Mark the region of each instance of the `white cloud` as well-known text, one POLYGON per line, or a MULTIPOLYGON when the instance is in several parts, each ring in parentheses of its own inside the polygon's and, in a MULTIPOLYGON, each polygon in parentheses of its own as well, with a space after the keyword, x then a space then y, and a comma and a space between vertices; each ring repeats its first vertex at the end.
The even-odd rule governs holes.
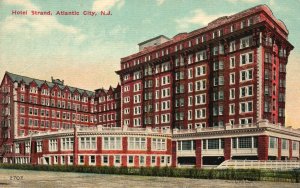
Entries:
POLYGON ((166 0, 156 0, 156 2, 158 6, 162 5, 165 1, 166 0))
MULTIPOLYGON (((7 17, 0 23, 2 32, 9 33, 13 33, 19 31, 26 31, 31 34, 35 34, 44 35, 51 33, 53 31, 57 31, 73 35, 76 42, 82 42, 86 37, 78 28, 61 24, 54 16, 12 16, 7 17)), ((8 5, 19 6, 29 11, 33 10, 40 11, 39 7, 36 6, 28 0, 3 0, 8 5)))
POLYGON ((119 9, 123 7, 125 3, 125 0, 95 0, 95 1, 92 8, 94 12, 95 11, 102 11, 109 10, 113 7, 115 6, 119 9))
POLYGON ((261 1, 259 0, 226 0, 227 2, 234 3, 242 3, 240 2, 249 3, 257 3, 261 1))
MULTIPOLYGON (((186 17, 178 19, 175 20, 175 21, 177 24, 178 29, 187 29, 189 26, 194 25, 206 25, 210 22, 216 19, 225 15, 225 13, 219 14, 210 15, 205 12, 201 9, 197 9, 192 11, 191 12, 191 16, 186 17)), ((226 15, 231 15, 231 13, 227 13, 226 15)))

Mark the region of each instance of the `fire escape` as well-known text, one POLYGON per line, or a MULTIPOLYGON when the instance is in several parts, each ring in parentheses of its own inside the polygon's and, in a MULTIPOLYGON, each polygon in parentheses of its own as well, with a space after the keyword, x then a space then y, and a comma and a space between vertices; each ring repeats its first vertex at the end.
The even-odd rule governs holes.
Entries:
POLYGON ((181 47, 182 43, 179 48, 177 55, 175 57, 175 67, 173 63, 173 78, 175 78, 175 81, 173 85, 173 88, 175 88, 174 93, 174 97, 172 101, 175 101, 175 117, 173 118, 175 121, 175 128, 182 129, 186 128, 185 126, 185 122, 186 116, 185 118, 186 107, 185 102, 188 102, 184 99, 188 96, 185 95, 185 91, 187 91, 186 77, 185 72, 186 72, 185 61, 185 57, 181 50, 182 50, 182 45, 181 47))

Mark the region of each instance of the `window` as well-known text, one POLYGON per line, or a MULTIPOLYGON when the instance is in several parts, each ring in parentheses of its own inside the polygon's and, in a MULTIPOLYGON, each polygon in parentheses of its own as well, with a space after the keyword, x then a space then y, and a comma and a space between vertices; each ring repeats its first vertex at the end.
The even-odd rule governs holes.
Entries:
POLYGON ((279 102, 285 102, 285 94, 283 93, 279 93, 279 102))
POLYGON ((95 165, 96 163, 96 159, 95 155, 91 155, 90 157, 89 155, 89 164, 91 165, 95 165))
POLYGON ((230 79, 230 85, 235 84, 235 73, 230 73, 230 77, 229 75, 230 79))
POLYGON ((81 137, 80 140, 80 144, 79 148, 82 150, 91 150, 89 149, 95 150, 96 148, 96 137, 81 137))
POLYGON ((169 123, 170 121, 170 114, 162 114, 161 117, 161 123, 169 123))
POLYGON ((195 105, 199 105, 207 103, 206 102, 206 94, 199 94, 201 95, 196 95, 195 98, 195 105))
POLYGON ((247 25, 247 24, 246 20, 242 20, 241 25, 241 29, 245 28, 247 25))
POLYGON ((230 104, 229 107, 229 115, 234 115, 235 113, 235 104, 233 103, 234 104, 230 104))
POLYGON ((248 86, 240 87, 240 96, 239 97, 241 98, 246 97, 253 96, 253 85, 248 86))
POLYGON ((129 137, 129 142, 128 149, 131 150, 145 150, 146 148, 146 138, 142 137, 129 137))
POLYGON ((133 110, 134 114, 134 115, 138 115, 141 114, 141 106, 136 106, 133 108, 134 112, 133 110))
POLYGON ((188 71, 188 79, 194 78, 193 77, 193 68, 189 68, 188 71))
POLYGON ((223 70, 224 69, 224 65, 223 61, 215 61, 213 64, 213 69, 214 71, 219 70, 223 70))
POLYGON ((154 165, 156 164, 156 156, 151 156, 151 164, 154 165))
POLYGON ((252 17, 248 19, 248 26, 249 26, 253 25, 254 19, 253 21, 253 17, 252 17))
POLYGON ((164 76, 162 77, 161 78, 161 83, 162 87, 164 85, 170 84, 170 76, 164 76))
POLYGON ((279 82, 279 87, 281 87, 285 88, 286 86, 286 81, 282 79, 280 79, 279 82))
POLYGON ((139 156, 139 162, 140 166, 146 165, 145 164, 145 156, 139 156))
POLYGON ((238 140, 239 148, 252 148, 252 137, 242 137, 238 138, 238 140))
POLYGON ((114 158, 114 164, 116 165, 120 165, 121 161, 121 156, 119 155, 115 155, 114 158))
POLYGON ((253 119, 251 118, 240 118, 239 121, 240 124, 243 125, 252 124, 253 123, 253 119))
POLYGON ((132 120, 134 120, 133 124, 134 122, 134 126, 141 126, 141 119, 139 118, 135 118, 132 120))
POLYGON ((200 81, 196 81, 195 84, 195 91, 201 91, 206 89, 206 80, 198 80, 200 81))
POLYGON ((124 121, 124 125, 127 126, 130 124, 130 120, 129 119, 125 119, 124 121))
POLYGON ((279 72, 284 72, 282 73, 286 72, 286 65, 281 63, 280 66, 279 72))
POLYGON ((159 151, 163 151, 166 150, 166 139, 160 138, 152 138, 151 146, 151 150, 159 151))
POLYGON ((279 117, 285 117, 285 109, 283 108, 279 108, 279 117))
POLYGON ((170 88, 164 88, 166 89, 162 89, 161 92, 161 98, 165 98, 170 96, 170 88))
POLYGON ((206 50, 202 50, 202 51, 196 53, 196 61, 195 59, 196 62, 204 60, 207 58, 206 54, 206 50))
POLYGON ((264 62, 267 63, 271 63, 272 61, 272 54, 268 52, 265 52, 264 55, 264 62))
POLYGON ((223 85, 224 85, 224 76, 217 76, 219 77, 215 77, 213 78, 214 86, 223 85))
POLYGON ((277 143, 277 138, 275 137, 269 137, 269 148, 275 149, 279 147, 277 145, 278 141, 277 143))
POLYGON ((128 165, 131 166, 134 164, 134 156, 130 156, 132 155, 128 156, 128 165))
POLYGON ((84 164, 84 156, 83 155, 79 155, 78 162, 80 164, 84 164))
POLYGON ((180 80, 184 79, 184 72, 175 72, 175 80, 180 80))
POLYGON ((235 44, 235 41, 231 41, 230 44, 230 50, 229 48, 230 52, 232 52, 236 50, 235 44))
POLYGON ((193 104, 193 96, 189 96, 188 99, 188 106, 192 106, 193 104))
POLYGON ((195 72, 196 70, 195 76, 197 77, 202 76, 206 74, 206 66, 199 66, 194 68, 196 69, 195 72))
MULTIPOLYGON (((188 110, 188 120, 192 120, 192 110, 188 110)), ((191 129, 191 125, 190 124, 189 129, 191 129)))
POLYGON ((253 102, 251 101, 249 102, 240 102, 240 113, 245 113, 254 111, 253 110, 253 102))
POLYGON ((220 145, 219 139, 208 139, 207 142, 207 149, 219 149, 219 145, 220 145))
POLYGON ((193 92, 193 83, 191 82, 189 83, 188 84, 188 91, 189 93, 193 92))
POLYGON ((20 125, 23 126, 25 125, 25 119, 24 118, 20 118, 20 125))
POLYGON ((193 55, 191 53, 188 57, 188 64, 192 64, 193 62, 193 55))
POLYGON ((168 62, 164 63, 162 65, 162 72, 168 71, 170 68, 170 63, 168 62))
POLYGON ((15 153, 20 153, 20 144, 19 143, 15 143, 15 153))
POLYGON ((240 64, 241 66, 244 65, 248 64, 253 63, 253 52, 249 53, 241 54, 240 57, 240 64))
POLYGON ((185 141, 177 141, 177 150, 182 151, 190 151, 195 150, 196 147, 195 142, 194 140, 187 140, 185 141))
POLYGON ((127 85, 125 86, 124 87, 124 92, 126 92, 130 91, 130 87, 131 86, 127 85))
POLYGON ((296 151, 294 150, 299 150, 299 142, 297 141, 292 141, 292 146, 293 144, 292 149, 293 150, 296 151))
POLYGON ((287 139, 281 139, 281 144, 282 150, 286 150, 289 149, 289 144, 287 139))
POLYGON ((122 149, 121 141, 121 137, 103 137, 103 149, 106 150, 118 150, 122 149))
POLYGON ((104 165, 108 165, 109 161, 109 157, 107 155, 103 155, 102 158, 102 164, 104 165))
POLYGON ((58 147, 57 149, 57 139, 50 139, 49 142, 49 151, 57 151, 58 147))
POLYGON ((21 106, 23 107, 20 107, 20 114, 25 114, 25 107, 21 106))
POLYGON ((140 103, 141 101, 141 95, 134 95, 134 104, 140 103))
POLYGON ((141 90, 141 83, 138 83, 134 84, 134 92, 137 92, 141 90))
POLYGON ((235 88, 231 88, 229 91, 229 99, 232 99, 230 100, 235 99, 235 88))
POLYGON ((130 101, 130 97, 124 97, 124 103, 129 103, 130 101))
POLYGON ((206 109, 204 108, 200 109, 195 109, 195 119, 202 119, 206 118, 206 109))
POLYGON ((252 45, 252 36, 246 36, 248 37, 241 38, 240 41, 240 49, 246 48, 252 45))
POLYGON ((36 151, 38 152, 42 152, 42 141, 37 141, 36 144, 36 151))
POLYGON ((73 148, 74 138, 68 137, 70 138, 62 138, 61 141, 61 149, 64 150, 73 150, 73 148))
POLYGON ((175 90, 176 94, 179 93, 184 93, 184 84, 180 84, 175 86, 175 90))
POLYGON ((134 72, 134 80, 140 79, 141 77, 141 72, 139 70, 138 72, 134 72))
POLYGON ((253 69, 246 69, 248 70, 244 70, 240 71, 240 82, 252 80, 253 78, 253 69))
POLYGON ((25 153, 30 153, 30 151, 31 147, 30 142, 25 142, 25 153))

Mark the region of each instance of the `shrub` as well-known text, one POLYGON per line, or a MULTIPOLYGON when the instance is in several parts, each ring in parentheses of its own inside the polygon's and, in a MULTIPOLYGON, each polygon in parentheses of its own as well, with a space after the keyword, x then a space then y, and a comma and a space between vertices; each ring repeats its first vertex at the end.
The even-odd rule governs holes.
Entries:
POLYGON ((190 168, 156 167, 143 167, 137 168, 129 167, 93 166, 69 166, 51 165, 53 166, 45 165, 39 165, 17 164, 0 164, 0 168, 7 169, 33 170, 42 171, 72 172, 87 173, 113 174, 128 175, 155 176, 178 177, 188 178, 203 179, 217 179, 238 180, 261 181, 261 180, 274 181, 284 181, 300 183, 300 170, 280 171, 271 170, 249 169, 204 169, 190 168))

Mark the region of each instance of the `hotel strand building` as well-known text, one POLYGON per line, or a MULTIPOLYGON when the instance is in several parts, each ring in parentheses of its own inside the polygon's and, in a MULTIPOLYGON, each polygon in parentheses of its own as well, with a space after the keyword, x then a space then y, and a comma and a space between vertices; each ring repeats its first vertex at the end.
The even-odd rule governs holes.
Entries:
POLYGON ((277 19, 267 5, 260 5, 233 15, 221 17, 211 22, 207 26, 188 33, 179 33, 171 39, 162 35, 139 44, 139 52, 121 59, 121 69, 115 72, 120 76, 120 83, 114 88, 89 91, 65 85, 63 80, 53 78, 50 82, 6 72, 1 83, 0 104, 1 121, 0 136, 0 161, 4 163, 22 163, 60 165, 130 166, 134 167, 147 166, 194 166, 200 168, 206 165, 217 165, 229 159, 256 160, 299 160, 300 131, 285 125, 286 66, 288 62, 288 57, 293 47, 288 41, 288 31, 283 22, 277 19))

